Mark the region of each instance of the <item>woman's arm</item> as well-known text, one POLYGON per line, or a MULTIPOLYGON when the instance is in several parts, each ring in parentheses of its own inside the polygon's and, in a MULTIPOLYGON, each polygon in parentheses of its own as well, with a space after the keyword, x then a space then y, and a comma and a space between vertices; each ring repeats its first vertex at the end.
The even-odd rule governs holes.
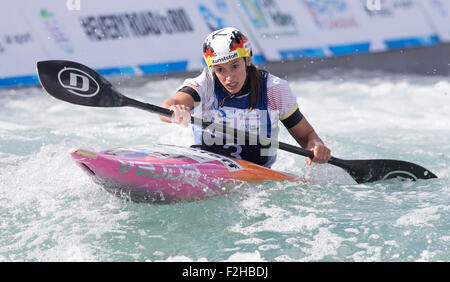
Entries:
POLYGON ((314 153, 314 159, 308 158, 306 159, 309 166, 312 162, 323 163, 327 163, 331 155, 330 149, 325 146, 323 141, 318 136, 313 128, 304 116, 297 124, 288 130, 289 132, 294 138, 301 147, 306 148, 310 150, 314 153))

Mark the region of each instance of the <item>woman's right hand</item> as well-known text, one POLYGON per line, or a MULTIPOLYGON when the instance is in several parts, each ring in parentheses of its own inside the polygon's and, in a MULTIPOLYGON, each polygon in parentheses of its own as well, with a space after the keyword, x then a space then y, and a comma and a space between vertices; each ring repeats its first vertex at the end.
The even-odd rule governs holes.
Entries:
POLYGON ((171 117, 171 122, 174 123, 179 124, 185 127, 187 127, 189 124, 191 120, 190 108, 186 106, 181 104, 176 104, 178 105, 171 105, 168 109, 172 110, 173 112, 172 119, 171 117))

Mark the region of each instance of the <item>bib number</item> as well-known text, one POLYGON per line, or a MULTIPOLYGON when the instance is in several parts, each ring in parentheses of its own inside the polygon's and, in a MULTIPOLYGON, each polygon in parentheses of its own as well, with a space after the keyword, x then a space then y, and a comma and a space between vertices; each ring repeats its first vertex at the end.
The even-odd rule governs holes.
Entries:
POLYGON ((243 158, 239 155, 242 153, 242 147, 240 145, 236 144, 227 144, 223 146, 224 149, 228 149, 231 148, 231 147, 235 149, 235 152, 230 153, 231 156, 238 159, 242 159, 243 158))

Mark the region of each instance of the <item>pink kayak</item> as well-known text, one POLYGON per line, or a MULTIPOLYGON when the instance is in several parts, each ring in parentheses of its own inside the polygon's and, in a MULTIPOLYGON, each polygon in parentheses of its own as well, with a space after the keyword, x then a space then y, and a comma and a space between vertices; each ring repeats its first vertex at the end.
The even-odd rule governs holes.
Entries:
POLYGON ((98 184, 114 195, 139 202, 150 202, 165 203, 197 200, 217 195, 228 193, 234 188, 245 182, 278 181, 307 181, 294 175, 266 168, 247 161, 226 157, 202 150, 168 145, 153 145, 124 148, 118 148, 97 152, 78 148, 71 150, 71 155, 79 166, 98 184))

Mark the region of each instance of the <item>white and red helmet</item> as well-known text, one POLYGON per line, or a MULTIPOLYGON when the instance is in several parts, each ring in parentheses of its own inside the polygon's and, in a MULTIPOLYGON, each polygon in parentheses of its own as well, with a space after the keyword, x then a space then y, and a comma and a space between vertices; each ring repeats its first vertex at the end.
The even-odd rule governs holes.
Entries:
POLYGON ((244 57, 248 57, 252 55, 251 45, 246 36, 245 36, 237 29, 232 27, 228 27, 213 32, 207 36, 203 45, 203 54, 205 61, 208 66, 213 66, 219 64, 225 63, 238 58, 244 57))

